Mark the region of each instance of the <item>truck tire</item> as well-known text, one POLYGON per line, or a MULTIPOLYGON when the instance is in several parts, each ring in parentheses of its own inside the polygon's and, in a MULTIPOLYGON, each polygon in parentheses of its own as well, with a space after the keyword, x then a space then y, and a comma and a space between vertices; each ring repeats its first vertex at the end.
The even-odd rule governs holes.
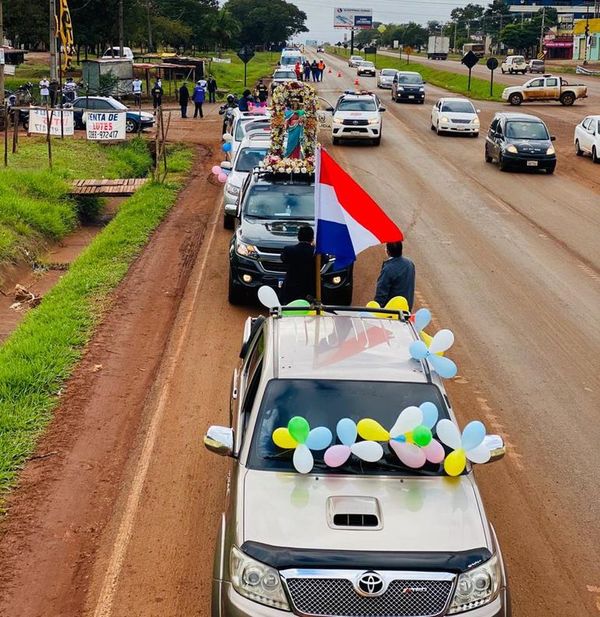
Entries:
POLYGON ((380 146, 381 142, 381 135, 378 137, 373 139, 373 145, 376 146, 380 146))
POLYGON ((498 162, 499 170, 504 172, 508 170, 508 166, 507 165, 504 161, 502 155, 500 154, 498 158, 498 162))
POLYGON ((562 105, 567 106, 572 106, 576 99, 574 92, 563 92, 560 97, 560 101, 562 105))
POLYGON ((504 76, 505 72, 505 71, 502 67, 501 69, 501 72, 504 76))
POLYGON ((332 137, 332 141, 333 145, 338 145, 340 143, 340 139, 337 137, 332 137))
POLYGON ((520 106, 523 100, 523 96, 519 93, 514 93, 510 95, 508 100, 510 104, 514 106, 520 106))
POLYGON ((583 156, 584 153, 583 152, 580 147, 579 140, 576 140, 575 143, 575 151, 577 156, 583 156))
POLYGON ((229 230, 233 230, 235 226, 235 217, 229 214, 224 214, 223 223, 223 225, 224 229, 229 230))
POLYGON ((596 146, 593 146, 592 151, 592 159, 595 164, 600 164, 600 157, 596 148, 596 146))
POLYGON ((246 297, 244 292, 245 291, 234 285, 232 273, 230 268, 229 274, 228 293, 228 300, 230 304, 235 305, 241 305, 245 303, 246 297))

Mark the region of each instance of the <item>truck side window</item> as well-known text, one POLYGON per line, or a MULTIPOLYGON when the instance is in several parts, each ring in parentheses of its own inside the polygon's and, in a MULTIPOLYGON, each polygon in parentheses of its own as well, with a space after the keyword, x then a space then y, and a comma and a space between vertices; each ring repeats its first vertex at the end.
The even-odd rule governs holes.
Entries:
POLYGON ((548 78, 546 81, 546 85, 549 87, 556 87, 558 86, 558 82, 557 78, 548 78))
POLYGON ((542 79, 537 79, 530 82, 530 83, 528 87, 530 88, 537 87, 542 87, 544 84, 544 80, 542 79))
POLYGON ((495 134, 498 126, 498 119, 494 119, 491 124, 490 127, 490 134, 493 135, 495 134))

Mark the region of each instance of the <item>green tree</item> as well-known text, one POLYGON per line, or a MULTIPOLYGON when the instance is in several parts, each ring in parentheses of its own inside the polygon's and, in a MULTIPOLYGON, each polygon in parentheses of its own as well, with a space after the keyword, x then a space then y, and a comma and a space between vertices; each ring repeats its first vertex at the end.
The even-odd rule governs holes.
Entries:
POLYGON ((240 23, 231 13, 227 8, 223 7, 213 16, 210 27, 210 33, 217 43, 217 48, 220 54, 221 49, 227 47, 240 33, 242 28, 240 23))

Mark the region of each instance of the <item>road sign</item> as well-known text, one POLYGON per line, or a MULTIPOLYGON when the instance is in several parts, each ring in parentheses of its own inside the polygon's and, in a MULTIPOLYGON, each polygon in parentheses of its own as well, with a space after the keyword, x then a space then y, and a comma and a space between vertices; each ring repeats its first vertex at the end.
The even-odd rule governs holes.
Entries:
POLYGON ((383 34, 387 29, 385 25, 384 24, 380 24, 377 29, 379 32, 383 34))
POLYGON ((253 58, 255 54, 253 49, 249 46, 243 46, 237 53, 237 55, 244 64, 246 64, 253 58))
POLYGON ((494 70, 499 66, 498 60, 494 57, 490 57, 485 64, 490 71, 490 96, 493 96, 493 88, 494 70))
POLYGON ((461 60, 461 63, 468 67, 470 71, 479 61, 479 57, 472 51, 468 51, 461 60))
POLYGON ((537 54, 537 58, 540 60, 544 60, 545 59, 546 51, 542 51, 537 54))
POLYGON ((487 60, 486 65, 489 70, 492 71, 496 70, 499 64, 497 59, 493 57, 492 57, 487 60))
POLYGON ((370 46, 368 47, 364 47, 364 50, 363 50, 365 54, 376 54, 377 50, 378 49, 374 46, 370 46))

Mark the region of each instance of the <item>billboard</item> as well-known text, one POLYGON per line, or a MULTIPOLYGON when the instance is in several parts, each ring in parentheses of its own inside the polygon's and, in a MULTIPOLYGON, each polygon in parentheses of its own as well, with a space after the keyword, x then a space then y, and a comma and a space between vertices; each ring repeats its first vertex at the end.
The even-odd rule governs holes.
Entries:
POLYGON ((96 112, 87 111, 85 120, 87 139, 100 141, 121 140, 126 140, 126 111, 96 112))
POLYGON ((72 110, 56 110, 32 107, 29 111, 29 133, 40 134, 46 135, 49 132, 51 136, 55 136, 59 137, 63 135, 68 136, 74 135, 74 115, 72 110), (50 122, 50 129, 48 132, 48 126, 50 122))
POLYGON ((334 28, 351 29, 371 29, 373 20, 372 15, 372 9, 361 9, 339 8, 334 8, 334 28))

